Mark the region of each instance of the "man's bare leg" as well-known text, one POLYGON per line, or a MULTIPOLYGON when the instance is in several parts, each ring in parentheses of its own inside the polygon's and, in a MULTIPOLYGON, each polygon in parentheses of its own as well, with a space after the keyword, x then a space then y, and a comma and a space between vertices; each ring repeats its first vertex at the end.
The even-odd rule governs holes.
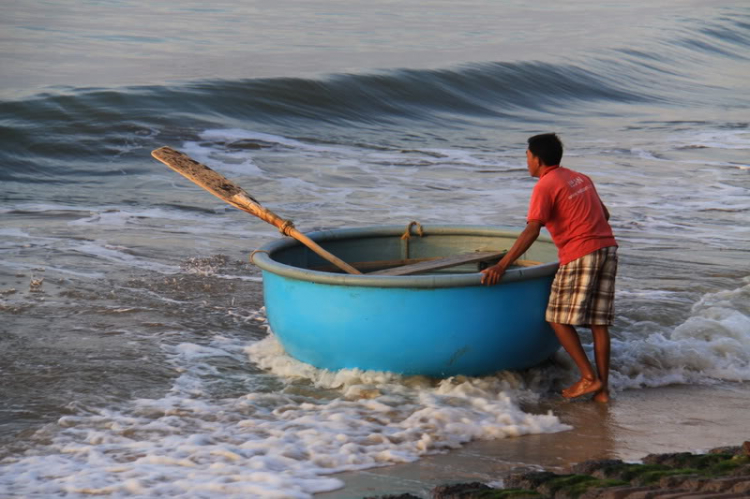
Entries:
POLYGON ((594 345, 596 365, 599 379, 602 384, 601 389, 595 393, 593 400, 604 403, 609 402, 609 393, 608 384, 610 357, 610 337, 607 325, 592 325, 591 328, 594 341, 594 345))
POLYGON ((581 379, 573 385, 562 391, 562 395, 567 398, 575 398, 586 394, 598 392, 602 389, 602 385, 591 365, 585 353, 581 344, 580 339, 574 327, 566 324, 550 323, 560 343, 576 364, 581 374, 581 379))

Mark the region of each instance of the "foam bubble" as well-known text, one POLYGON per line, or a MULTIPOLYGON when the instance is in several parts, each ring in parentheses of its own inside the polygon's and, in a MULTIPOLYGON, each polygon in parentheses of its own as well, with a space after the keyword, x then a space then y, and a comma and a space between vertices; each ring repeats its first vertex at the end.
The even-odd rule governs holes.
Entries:
POLYGON ((203 140, 224 141, 254 140, 274 144, 278 144, 292 148, 316 151, 327 151, 336 150, 337 148, 318 146, 281 136, 241 129, 210 129, 201 133, 200 136, 203 140))
POLYGON ((135 256, 127 252, 127 248, 108 244, 101 242, 84 242, 75 247, 75 251, 113 262, 121 263, 129 266, 157 272, 164 274, 172 274, 177 273, 181 270, 178 266, 168 265, 153 261, 149 261, 135 256))
POLYGON ((24 231, 19 228, 2 228, 0 231, 0 236, 9 237, 27 238, 31 237, 28 232, 24 231))
POLYGON ((192 212, 188 212, 177 210, 168 210, 157 208, 153 208, 134 210, 132 208, 116 207, 100 207, 90 212, 87 216, 68 222, 68 226, 80 226, 99 225, 115 227, 122 227, 136 222, 139 220, 151 220, 155 219, 175 221, 179 222, 201 220, 208 220, 214 217, 207 214, 192 212))
MULTIPOLYGON (((91 279, 102 279, 106 274, 102 272, 82 272, 63 267, 46 265, 44 269, 50 273, 55 272, 60 274, 91 279)), ((34 271, 40 268, 38 264, 28 264, 10 261, 11 260, 0 260, 0 267, 16 270, 30 271, 34 271)))
POLYGON ((693 132, 677 138, 678 142, 684 147, 700 147, 718 149, 726 149, 743 150, 750 149, 750 131, 743 129, 737 129, 733 130, 708 130, 697 132, 693 132))
POLYGON ((218 161, 221 162, 221 174, 231 174, 260 176, 264 173, 244 151, 235 153, 223 151, 218 155, 215 149, 196 142, 185 142, 182 147, 183 152, 199 162, 204 164, 211 165, 218 161))

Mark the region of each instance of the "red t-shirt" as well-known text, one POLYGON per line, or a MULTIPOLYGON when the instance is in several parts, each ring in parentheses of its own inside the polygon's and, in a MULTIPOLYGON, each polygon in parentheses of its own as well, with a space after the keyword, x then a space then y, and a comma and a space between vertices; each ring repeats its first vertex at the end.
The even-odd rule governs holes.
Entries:
POLYGON ((603 206, 592 181, 588 176, 557 165, 542 175, 532 192, 527 219, 529 221, 538 221, 547 228, 558 250, 559 262, 563 265, 604 247, 617 246, 612 230, 606 218, 603 206))

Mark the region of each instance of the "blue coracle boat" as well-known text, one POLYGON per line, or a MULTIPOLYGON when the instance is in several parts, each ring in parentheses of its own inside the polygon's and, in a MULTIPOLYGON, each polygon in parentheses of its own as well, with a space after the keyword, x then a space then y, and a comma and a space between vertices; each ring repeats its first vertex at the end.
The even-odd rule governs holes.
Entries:
MULTIPOLYGON (((401 276, 343 274, 327 268, 330 264, 293 239, 276 240, 253 253, 252 261, 262 269, 265 306, 270 327, 290 356, 317 367, 332 370, 355 368, 437 377, 457 375, 486 375, 500 370, 529 368, 549 358, 560 346, 544 317, 551 284, 558 266, 556 249, 550 238, 540 237, 523 257, 538 262, 531 266, 510 268, 500 285, 489 287, 481 285, 478 263, 467 264, 425 274, 401 276)), ((405 232, 403 225, 317 231, 307 235, 328 251, 356 267, 358 262, 426 259, 476 251, 499 251, 510 247, 520 232, 485 226, 427 226, 417 235, 410 225, 405 232)))

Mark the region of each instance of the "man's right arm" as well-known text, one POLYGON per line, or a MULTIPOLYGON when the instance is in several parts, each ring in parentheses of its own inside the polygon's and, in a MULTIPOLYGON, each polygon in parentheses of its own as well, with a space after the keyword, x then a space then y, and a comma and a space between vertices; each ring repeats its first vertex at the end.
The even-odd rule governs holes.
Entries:
POLYGON ((526 227, 517 239, 509 251, 497 264, 482 271, 483 274, 481 284, 492 285, 498 284, 508 267, 527 251, 539 236, 542 225, 540 221, 533 220, 528 222, 526 227))

